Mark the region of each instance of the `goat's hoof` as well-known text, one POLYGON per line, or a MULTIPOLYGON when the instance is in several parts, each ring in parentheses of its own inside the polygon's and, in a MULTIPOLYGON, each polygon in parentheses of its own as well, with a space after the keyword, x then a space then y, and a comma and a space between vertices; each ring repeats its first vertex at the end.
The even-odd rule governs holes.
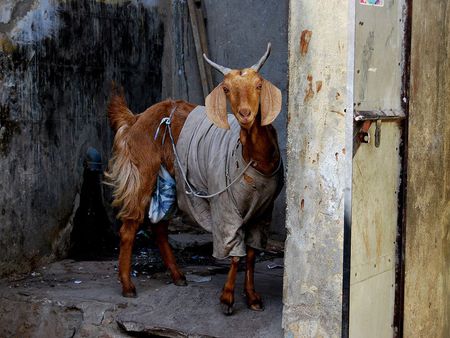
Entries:
POLYGON ((186 286, 188 285, 186 280, 185 277, 184 277, 173 281, 173 283, 177 286, 186 286))
POLYGON ((137 296, 137 295, 136 291, 126 291, 128 292, 123 291, 122 294, 123 297, 132 298, 136 298, 137 296))
POLYGON ((247 301, 247 306, 250 310, 259 312, 264 311, 264 306, 260 295, 257 293, 253 291, 254 292, 244 292, 244 295, 247 301))
POLYGON ((122 290, 122 295, 123 297, 132 298, 136 298, 137 296, 136 290, 137 289, 133 288, 129 290, 122 290))
POLYGON ((248 307, 250 310, 260 312, 264 311, 264 307, 262 303, 258 303, 254 304, 249 304, 248 307))
POLYGON ((223 314, 227 315, 228 316, 232 315, 233 313, 233 305, 225 304, 226 303, 221 303, 221 307, 223 314))

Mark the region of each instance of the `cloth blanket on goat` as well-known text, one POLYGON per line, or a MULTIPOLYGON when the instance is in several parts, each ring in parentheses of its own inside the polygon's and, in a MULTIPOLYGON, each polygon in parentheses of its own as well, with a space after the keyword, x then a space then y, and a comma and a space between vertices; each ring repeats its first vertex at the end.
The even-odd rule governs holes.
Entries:
MULTIPOLYGON (((177 164, 175 169, 178 207, 191 220, 213 234, 213 256, 220 259, 232 256, 246 256, 246 245, 256 249, 263 249, 266 244, 274 200, 280 191, 283 183, 283 171, 281 163, 279 168, 270 176, 264 175, 251 166, 246 169, 244 175, 228 189, 218 195, 208 199, 199 198, 186 193, 188 189, 177 164)), ((242 146, 239 140, 240 126, 232 114, 228 116, 230 130, 218 128, 207 118, 204 106, 197 106, 189 115, 183 127, 176 146, 181 165, 186 174, 188 181, 193 188, 206 194, 213 194, 222 190, 240 174, 247 164, 244 160, 242 154, 242 146)))

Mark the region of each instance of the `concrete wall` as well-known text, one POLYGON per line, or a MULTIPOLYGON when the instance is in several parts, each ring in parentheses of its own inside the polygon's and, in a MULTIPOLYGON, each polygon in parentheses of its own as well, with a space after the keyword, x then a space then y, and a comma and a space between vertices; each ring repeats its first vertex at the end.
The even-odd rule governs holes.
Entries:
POLYGON ((71 219, 76 208, 82 179, 84 154, 89 146, 97 148, 107 160, 112 137, 105 113, 105 108, 112 79, 126 87, 128 100, 133 110, 138 112, 161 98, 161 60, 163 52, 164 27, 159 14, 156 1, 93 1, 9 0, 0 2, 0 173, 0 274, 31 269, 35 265, 65 254, 72 225, 71 219))
POLYGON ((408 161, 406 245, 405 270, 404 337, 448 337, 450 330, 450 172, 450 108, 448 101, 450 94, 450 4, 445 0, 435 1, 415 0, 413 4, 412 33, 411 76, 408 161))
POLYGON ((349 25, 352 21, 347 1, 325 1, 290 0, 289 55, 288 158, 287 196, 287 234, 285 258, 283 325, 286 337, 340 337, 342 326, 342 299, 344 224, 344 190, 346 183, 346 115, 350 114, 350 124, 353 112, 346 109, 348 95, 351 95, 352 87, 347 91, 348 70, 353 75, 347 64, 349 48, 353 50, 349 42, 349 25))

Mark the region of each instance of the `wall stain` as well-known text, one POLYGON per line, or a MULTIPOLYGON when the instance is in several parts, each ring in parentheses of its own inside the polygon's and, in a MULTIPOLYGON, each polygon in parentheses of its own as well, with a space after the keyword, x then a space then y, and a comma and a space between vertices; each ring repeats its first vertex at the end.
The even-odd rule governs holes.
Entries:
POLYGON ((12 41, 6 36, 5 36, 0 33, 0 51, 6 54, 12 54, 16 48, 12 41))
MULTIPOLYGON (((375 33, 374 31, 370 31, 366 40, 365 44, 364 44, 362 53, 363 53, 361 64, 361 78, 360 83, 367 83, 368 81, 368 70, 372 62, 373 55, 374 53, 375 37, 375 33)), ((369 87, 366 87, 364 91, 361 92, 361 94, 360 101, 364 102, 367 93, 365 91, 369 87)))
POLYGON ((302 56, 305 56, 307 54, 309 45, 311 39, 312 33, 312 31, 307 30, 303 30, 305 31, 302 31, 300 41, 300 52, 302 56))
POLYGON ((308 89, 305 90, 304 104, 311 100, 314 96, 313 85, 312 83, 313 79, 312 75, 308 75, 307 77, 308 83, 308 89))
POLYGON ((322 81, 316 81, 316 93, 319 93, 322 88, 322 83, 323 85, 322 81))
MULTIPOLYGON (((35 35, 27 31, 27 36, 35 39, 27 43, 14 40, 14 48, 10 48, 6 39, 0 41, 3 49, 7 47, 8 53, 0 52, 0 131, 0 154, 4 171, 0 179, 1 192, 0 205, 8 205, 8 211, 4 216, 0 215, 0 247, 5 248, 0 259, 0 276, 16 271, 25 271, 36 262, 55 253, 54 242, 56 233, 67 225, 69 217, 73 212, 73 201, 81 186, 83 171, 83 160, 87 147, 94 146, 104 157, 106 162, 109 154, 113 136, 106 116, 106 108, 112 80, 124 87, 126 97, 132 111, 138 113, 161 99, 162 79, 161 65, 164 39, 164 23, 157 7, 134 5, 128 1, 114 5, 88 0, 49 2, 57 17, 48 19, 58 23, 50 36, 35 35), (21 210, 14 214, 10 210, 21 210)), ((38 15, 31 17, 31 27, 40 27, 44 18, 38 15)), ((12 18, 13 30, 21 34, 21 26, 16 26, 17 18, 12 18)), ((0 40, 9 34, 0 32, 0 40)))
POLYGON ((5 156, 9 153, 10 144, 14 134, 20 134, 21 130, 18 122, 11 119, 10 116, 10 110, 8 106, 0 105, 0 155, 5 156))

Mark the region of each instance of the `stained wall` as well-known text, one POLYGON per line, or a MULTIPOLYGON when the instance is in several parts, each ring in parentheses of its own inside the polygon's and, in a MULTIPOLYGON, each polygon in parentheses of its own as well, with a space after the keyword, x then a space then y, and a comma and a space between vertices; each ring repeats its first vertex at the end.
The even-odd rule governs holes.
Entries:
POLYGON ((104 165, 108 159, 112 137, 105 112, 112 79, 124 86, 131 107, 136 113, 160 99, 162 86, 161 63, 163 52, 164 28, 156 1, 135 1, 131 3, 120 1, 59 1, 43 0, 25 1, 7 0, 0 3, 0 173, 0 274, 29 270, 38 264, 66 255, 72 225, 72 219, 79 202, 79 193, 82 181, 83 163, 88 147, 93 146, 102 153, 104 165))
POLYGON ((285 337, 340 337, 342 329, 342 308, 344 229, 344 193, 346 182, 346 157, 347 153, 345 137, 346 117, 353 112, 347 110, 347 99, 352 89, 347 88, 349 39, 349 10, 347 1, 302 1, 292 0, 290 4, 289 35, 289 85, 287 154, 288 162, 287 189, 287 235, 285 255, 283 327, 285 331, 285 337))

